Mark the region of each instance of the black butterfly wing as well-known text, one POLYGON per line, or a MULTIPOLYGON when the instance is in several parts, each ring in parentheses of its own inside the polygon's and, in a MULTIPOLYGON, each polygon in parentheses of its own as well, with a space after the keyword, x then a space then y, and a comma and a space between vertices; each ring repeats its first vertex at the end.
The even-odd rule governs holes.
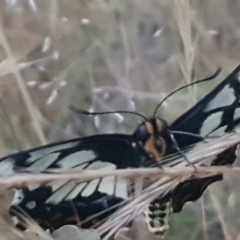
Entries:
MULTIPOLYGON (((0 169, 5 169, 5 175, 24 170, 34 172, 42 172, 46 170, 59 168, 63 169, 94 170, 108 169, 108 170, 132 168, 149 165, 152 160, 140 145, 135 141, 131 135, 111 134, 105 134, 75 139, 63 142, 51 144, 37 148, 13 154, 1 159, 0 164, 0 169)), ((60 220, 68 219, 72 216, 80 216, 82 220, 92 215, 115 206, 118 203, 128 198, 130 187, 129 182, 125 179, 114 177, 104 177, 106 178, 79 183, 75 181, 64 181, 34 188, 33 189, 23 188, 16 192, 12 205, 18 205, 32 217, 41 221, 42 225, 46 227, 42 222, 49 222, 57 226, 62 222, 60 220)), ((108 215, 112 212, 107 211, 108 215)), ((102 214, 101 218, 106 216, 102 214)))
MULTIPOLYGON (((234 129, 234 127, 240 123, 240 76, 239 78, 240 70, 240 64, 231 74, 208 94, 204 97, 195 105, 173 122, 170 127, 172 131, 176 131, 192 133, 201 135, 203 137, 207 136, 211 134, 219 136, 234 129)), ((191 179, 181 183, 171 192, 172 206, 174 212, 179 212, 187 201, 194 201, 201 197, 207 186, 216 181, 219 181, 223 178, 221 173, 216 175, 201 179, 191 179)), ((235 152, 237 146, 233 146, 216 156, 216 158, 212 163, 212 165, 219 165, 232 164, 235 160, 236 157, 235 152)), ((188 135, 174 134, 178 144, 182 148, 184 148, 194 144, 200 141, 200 139, 188 135)))
MULTIPOLYGON (((208 94, 203 98, 194 106, 174 121, 170 126, 171 130, 176 131, 188 132, 196 134, 199 134, 204 137, 212 133, 219 136, 221 134, 225 132, 231 131, 240 121, 240 83, 239 79, 240 69, 240 64, 231 74, 208 94)), ((175 137, 180 147, 183 148, 193 144, 199 141, 197 138, 185 135, 175 134, 175 137)))
POLYGON ((115 134, 107 134, 103 135, 98 135, 75 139, 67 141, 54 143, 29 150, 16 153, 0 159, 0 165, 8 164, 10 169, 11 170, 16 171, 20 168, 26 170, 40 172, 50 168, 54 168, 69 169, 77 167, 82 167, 82 169, 89 168, 91 164, 96 164, 96 162, 105 162, 113 164, 116 168, 139 167, 142 163, 139 162, 139 157, 142 153, 140 147, 138 147, 131 135, 115 134))

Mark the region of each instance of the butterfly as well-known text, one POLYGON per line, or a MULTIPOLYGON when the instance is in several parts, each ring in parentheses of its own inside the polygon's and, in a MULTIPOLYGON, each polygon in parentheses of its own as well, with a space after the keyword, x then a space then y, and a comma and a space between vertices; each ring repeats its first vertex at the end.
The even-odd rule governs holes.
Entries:
MULTIPOLYGON (((3 167, 5 174, 12 174, 21 170, 36 172, 43 172, 49 169, 71 169, 86 170, 103 169, 108 170, 157 166, 161 166, 162 158, 173 153, 177 153, 184 157, 190 165, 184 154, 184 149, 201 141, 212 134, 222 134, 234 130, 240 121, 240 82, 239 78, 240 70, 240 64, 231 74, 195 105, 175 120, 172 124, 168 124, 166 120, 156 117, 156 109, 153 116, 149 119, 137 113, 133 114, 143 117, 144 121, 140 123, 132 134, 106 134, 89 136, 51 144, 13 154, 0 159, 0 171, 3 167)), ((91 181, 78 183, 70 181, 48 186, 42 186, 31 189, 25 187, 17 190, 11 207, 19 206, 40 224, 44 229, 53 227, 57 228, 66 224, 76 224, 83 222, 82 227, 89 227, 97 224, 103 219, 116 210, 120 203, 129 197, 131 191, 128 180, 116 177, 108 177, 101 179, 96 179, 91 181), (90 221, 84 220, 102 211, 106 213, 90 221)), ((222 174, 200 179, 189 179, 178 184, 165 198, 151 204, 146 217, 151 231, 156 232, 161 231, 163 223, 155 224, 155 219, 160 219, 156 210, 164 204, 170 201, 174 212, 180 212, 185 202, 197 200, 203 193, 209 184, 222 180, 222 174)), ((233 164, 235 157, 235 145, 233 149, 228 149, 217 157, 212 164, 216 165, 233 164)), ((81 113, 94 114, 81 111, 81 113)), ((125 111, 115 111, 120 113, 125 111)))

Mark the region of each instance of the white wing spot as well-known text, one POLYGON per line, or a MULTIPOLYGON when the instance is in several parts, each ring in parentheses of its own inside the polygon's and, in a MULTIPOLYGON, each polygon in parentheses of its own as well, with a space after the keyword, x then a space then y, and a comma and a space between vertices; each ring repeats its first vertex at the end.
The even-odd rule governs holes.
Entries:
POLYGON ((24 194, 22 190, 15 190, 15 193, 13 199, 11 203, 11 205, 16 205, 20 204, 23 200, 24 198, 24 194))
POLYGON ((219 128, 209 135, 210 136, 221 136, 225 133, 226 127, 227 126, 224 126, 219 128))
POLYGON ((14 160, 13 158, 10 158, 6 159, 0 162, 0 176, 2 177, 6 177, 12 175, 14 172, 14 160))
POLYGON ((205 120, 201 129, 200 135, 205 136, 209 133, 221 123, 222 114, 223 114, 222 112, 219 112, 215 113, 211 115, 205 120))
POLYGON ((85 183, 81 183, 76 186, 72 191, 66 198, 66 200, 71 200, 77 197, 78 195, 84 188, 87 184, 86 181, 85 183))
POLYGON ((56 153, 52 153, 43 157, 39 159, 39 161, 34 162, 31 166, 26 169, 34 172, 39 172, 47 169, 51 164, 55 162, 60 154, 60 152, 56 153))
POLYGON ((240 109, 238 108, 235 109, 233 120, 234 119, 235 120, 239 118, 240 116, 240 109))
POLYGON ((66 169, 70 169, 80 164, 83 164, 92 160, 97 157, 93 151, 89 151, 83 150, 74 153, 66 157, 62 160, 58 162, 58 166, 61 168, 66 169))
POLYGON ((35 208, 36 206, 36 202, 35 201, 31 201, 27 203, 26 204, 25 206, 29 209, 31 210, 35 208))
POLYGON ((103 178, 98 189, 99 192, 105 193, 109 195, 113 195, 114 193, 115 181, 115 177, 107 177, 103 178))
POLYGON ((221 90, 209 104, 205 109, 204 111, 207 112, 211 110, 215 109, 219 107, 222 107, 231 105, 236 99, 234 94, 234 90, 228 85, 221 90))
POLYGON ((63 200, 64 200, 65 197, 75 188, 76 184, 74 181, 71 181, 69 182, 63 186, 58 190, 49 198, 46 201, 46 203, 50 203, 57 204, 63 200))
POLYGON ((96 180, 93 180, 89 183, 88 184, 84 190, 83 191, 81 195, 84 197, 87 197, 94 193, 94 191, 95 191, 100 180, 98 179, 94 179, 96 180))
MULTIPOLYGON (((108 194, 109 195, 113 195, 114 193, 115 181, 115 177, 106 177, 104 178, 103 178, 99 186, 98 191, 104 193, 108 194)), ((101 169, 108 170, 115 170, 116 168, 116 166, 115 165, 111 163, 107 163, 106 165, 101 168, 101 169)))
POLYGON ((126 179, 118 178, 117 181, 116 186, 116 190, 115 194, 117 197, 121 197, 122 198, 127 199, 128 195, 128 180, 126 179))
POLYGON ((47 147, 47 146, 35 151, 30 152, 31 157, 28 158, 26 162, 29 163, 31 163, 46 155, 50 154, 50 153, 66 149, 75 147, 76 146, 81 142, 79 141, 75 141, 73 142, 66 143, 55 145, 57 146, 47 147))
POLYGON ((135 147, 137 146, 135 142, 133 142, 132 145, 133 148, 137 148, 135 147))
POLYGON ((83 170, 88 164, 89 163, 85 163, 83 164, 79 165, 81 166, 73 167, 74 170, 83 170))
POLYGON ((99 160, 100 161, 96 161, 91 164, 86 170, 105 169, 111 169, 109 170, 113 169, 116 169, 116 166, 114 164, 107 162, 103 162, 99 160))

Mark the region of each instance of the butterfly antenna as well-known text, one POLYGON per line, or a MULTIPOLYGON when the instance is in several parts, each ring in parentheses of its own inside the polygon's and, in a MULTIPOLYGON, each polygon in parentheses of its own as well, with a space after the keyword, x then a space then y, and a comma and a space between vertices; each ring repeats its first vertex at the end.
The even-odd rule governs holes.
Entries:
POLYGON ((81 109, 78 108, 70 104, 68 106, 71 111, 84 115, 91 115, 93 116, 98 115, 115 114, 117 113, 122 114, 129 114, 141 117, 143 119, 146 121, 147 121, 147 118, 143 115, 139 113, 130 111, 114 111, 98 112, 91 112, 81 109))
POLYGON ((195 165, 189 161, 189 160, 182 150, 180 148, 172 132, 170 131, 169 130, 169 135, 172 141, 174 146, 179 153, 185 160, 189 165, 193 167, 196 172, 197 172, 197 169, 195 165))
POLYGON ((189 84, 183 86, 173 91, 164 98, 157 106, 153 114, 154 118, 155 117, 158 110, 163 103, 171 96, 177 92, 183 89, 196 84, 207 81, 215 79, 219 74, 221 71, 222 70, 220 66, 215 73, 211 76, 204 79, 199 80, 189 84))

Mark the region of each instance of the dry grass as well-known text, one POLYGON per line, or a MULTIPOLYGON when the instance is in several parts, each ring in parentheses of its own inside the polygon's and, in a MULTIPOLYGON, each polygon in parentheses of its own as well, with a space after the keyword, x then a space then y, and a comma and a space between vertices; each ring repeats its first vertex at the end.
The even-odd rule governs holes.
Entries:
MULTIPOLYGON (((41 1, 28 0, 24 1, 0 1, 0 8, 0 78, 0 109, 1 133, 0 146, 2 156, 15 151, 32 147, 45 143, 74 137, 107 132, 132 132, 139 121, 135 117, 115 115, 90 118, 71 114, 67 109, 67 104, 72 103, 85 109, 102 110, 134 110, 150 116, 158 102, 169 92, 179 86, 212 74, 221 65, 224 71, 216 81, 189 89, 188 94, 184 91, 169 99, 159 111, 159 115, 171 122, 201 96, 226 75, 239 63, 239 2, 235 0, 212 1, 166 0, 107 1, 103 0, 41 1)), ((172 226, 166 239, 237 239, 239 235, 238 227, 240 222, 237 212, 239 202, 238 175, 227 176, 225 183, 216 184, 210 196, 206 192, 202 208, 200 202, 191 204, 180 214, 173 217, 172 226)), ((6 237, 9 232, 6 227, 6 237)))

